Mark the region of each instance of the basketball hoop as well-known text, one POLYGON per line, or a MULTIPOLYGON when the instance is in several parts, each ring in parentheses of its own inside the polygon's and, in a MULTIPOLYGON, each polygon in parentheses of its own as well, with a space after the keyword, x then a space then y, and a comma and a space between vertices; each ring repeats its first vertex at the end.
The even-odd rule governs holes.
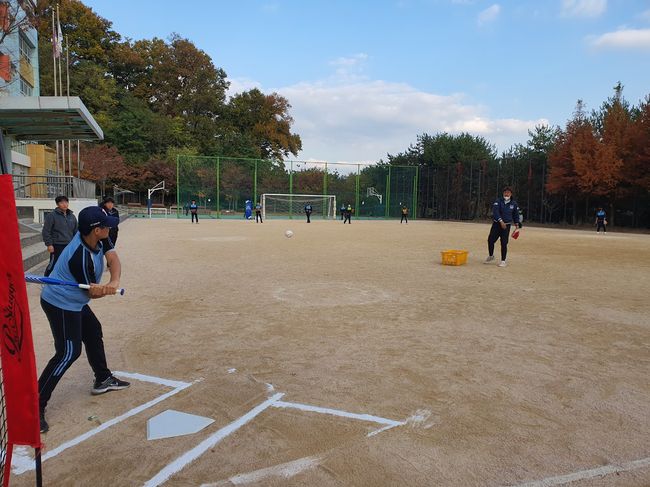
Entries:
POLYGON ((373 187, 368 187, 367 190, 367 196, 374 196, 378 198, 379 199, 379 203, 382 204, 383 200, 383 195, 382 195, 376 191, 377 190, 373 187))

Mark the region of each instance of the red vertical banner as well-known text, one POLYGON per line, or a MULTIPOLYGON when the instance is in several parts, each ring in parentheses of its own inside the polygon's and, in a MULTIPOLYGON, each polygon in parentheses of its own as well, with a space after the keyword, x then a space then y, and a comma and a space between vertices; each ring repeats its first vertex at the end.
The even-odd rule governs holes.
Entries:
POLYGON ((41 447, 38 404, 38 391, 36 375, 36 369, 28 302, 23 267, 17 216, 11 175, 0 175, 0 311, 1 341, 0 350, 6 411, 8 450, 9 455, 13 445, 25 445, 37 448, 41 447))

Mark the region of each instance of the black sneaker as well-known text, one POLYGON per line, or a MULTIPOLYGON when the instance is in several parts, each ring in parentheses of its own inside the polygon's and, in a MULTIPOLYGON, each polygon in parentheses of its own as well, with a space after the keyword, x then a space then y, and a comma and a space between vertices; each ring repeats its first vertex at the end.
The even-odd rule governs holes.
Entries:
POLYGON ((113 376, 111 376, 102 382, 95 381, 94 386, 92 390, 92 395, 97 395, 105 393, 114 390, 119 390, 127 388, 130 386, 130 382, 123 381, 113 376))
POLYGON ((45 433, 49 431, 49 426, 45 418, 44 414, 44 410, 40 410, 39 418, 40 420, 40 431, 41 433, 45 433))

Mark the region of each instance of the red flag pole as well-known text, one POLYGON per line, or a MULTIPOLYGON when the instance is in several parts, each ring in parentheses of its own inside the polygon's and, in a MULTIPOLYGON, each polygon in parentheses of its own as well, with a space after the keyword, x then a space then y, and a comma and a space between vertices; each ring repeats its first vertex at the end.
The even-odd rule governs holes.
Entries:
POLYGON ((8 172, 2 131, 0 130, 0 209, 0 226, 3 230, 0 234, 0 308, 0 323, 3 335, 0 345, 0 358, 2 369, 2 391, 4 398, 6 429, 6 447, 3 483, 5 487, 9 485, 13 447, 17 445, 28 445, 36 449, 37 486, 43 485, 40 464, 40 450, 41 446, 36 368, 27 295, 23 267, 17 216, 12 179, 8 172))

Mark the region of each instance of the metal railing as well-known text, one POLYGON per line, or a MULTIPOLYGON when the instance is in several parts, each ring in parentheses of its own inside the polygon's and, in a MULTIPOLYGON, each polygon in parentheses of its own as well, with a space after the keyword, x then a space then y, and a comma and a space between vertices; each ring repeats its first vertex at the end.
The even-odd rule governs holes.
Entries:
POLYGON ((16 198, 45 198, 49 199, 54 198, 59 195, 64 195, 70 198, 88 198, 92 199, 96 198, 96 183, 71 176, 59 176, 45 175, 39 176, 13 175, 12 178, 14 189, 14 194, 16 198))

